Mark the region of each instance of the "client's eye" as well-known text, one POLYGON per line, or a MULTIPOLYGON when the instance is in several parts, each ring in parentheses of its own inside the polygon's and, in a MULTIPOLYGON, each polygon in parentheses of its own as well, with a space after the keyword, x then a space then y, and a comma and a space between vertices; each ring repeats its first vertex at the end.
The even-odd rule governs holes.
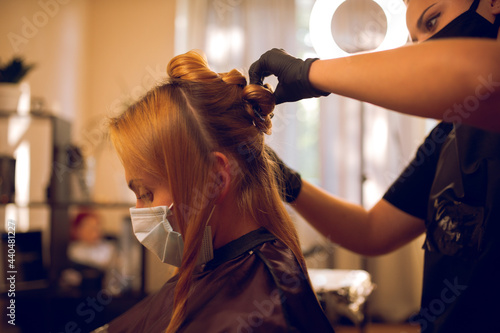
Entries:
POLYGON ((140 200, 146 203, 151 203, 153 200, 153 194, 150 192, 146 192, 138 195, 137 200, 140 200))

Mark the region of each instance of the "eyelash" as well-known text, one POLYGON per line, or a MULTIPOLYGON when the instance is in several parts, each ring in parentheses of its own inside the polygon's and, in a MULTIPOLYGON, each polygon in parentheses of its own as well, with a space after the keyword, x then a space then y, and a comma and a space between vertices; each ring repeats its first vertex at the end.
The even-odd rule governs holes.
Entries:
POLYGON ((138 200, 149 202, 152 202, 153 200, 152 193, 150 192, 148 192, 144 194, 138 196, 137 199, 138 200))
POLYGON ((434 31, 437 25, 437 21, 441 14, 442 13, 437 13, 426 20, 426 24, 425 25, 426 29, 430 32, 434 31), (431 27, 430 24, 433 20, 434 22, 431 27))

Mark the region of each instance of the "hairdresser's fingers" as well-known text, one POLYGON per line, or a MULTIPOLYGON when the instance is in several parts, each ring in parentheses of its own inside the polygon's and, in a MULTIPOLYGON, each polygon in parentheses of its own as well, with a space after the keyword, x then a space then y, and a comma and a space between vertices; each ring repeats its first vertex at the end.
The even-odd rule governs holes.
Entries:
POLYGON ((283 67, 286 66, 286 56, 291 57, 285 51, 281 49, 274 48, 261 55, 261 57, 250 66, 249 72, 250 84, 255 84, 262 85, 264 78, 268 76, 273 75, 279 76, 283 71, 283 67))
POLYGON ((265 73, 265 72, 261 70, 261 65, 260 60, 258 60, 255 62, 250 66, 249 73, 250 84, 264 85, 263 84, 263 79, 267 76, 271 74, 269 73, 265 73))
POLYGON ((279 82, 274 93, 276 100, 276 104, 298 100, 302 98, 297 93, 298 87, 295 86, 300 82, 294 82, 297 76, 296 72, 299 71, 304 61, 292 56, 282 49, 273 48, 261 55, 259 59, 250 66, 249 73, 250 83, 262 85, 264 80, 267 76, 274 75, 276 76, 279 82))
POLYGON ((311 64, 318 58, 310 58, 303 60, 292 56, 281 49, 274 48, 261 55, 258 61, 252 64, 249 73, 251 83, 259 84, 263 85, 263 79, 272 74, 277 76, 279 83, 276 88, 274 93, 276 100, 276 104, 287 102, 294 102, 306 98, 326 96, 330 93, 315 89, 310 83, 308 76, 311 64))
POLYGON ((283 84, 282 86, 279 82, 274 92, 275 100, 276 105, 286 102, 291 102, 295 100, 290 99, 288 94, 286 88, 283 88, 283 84))

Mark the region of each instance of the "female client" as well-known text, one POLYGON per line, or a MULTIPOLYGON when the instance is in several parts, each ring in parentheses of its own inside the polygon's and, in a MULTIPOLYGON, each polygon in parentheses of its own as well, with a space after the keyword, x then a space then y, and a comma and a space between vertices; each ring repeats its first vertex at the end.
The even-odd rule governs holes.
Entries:
POLYGON ((124 166, 128 185, 137 195, 137 207, 130 210, 134 231, 139 241, 165 262, 179 267, 178 272, 156 293, 149 296, 127 312, 104 327, 99 332, 232 332, 333 332, 310 285, 296 231, 282 203, 275 179, 277 167, 264 143, 264 134, 270 134, 272 111, 275 105, 273 93, 265 87, 247 84, 243 75, 237 70, 219 74, 210 70, 204 57, 194 51, 172 58, 167 69, 168 81, 152 90, 143 98, 110 123, 111 138, 124 166))

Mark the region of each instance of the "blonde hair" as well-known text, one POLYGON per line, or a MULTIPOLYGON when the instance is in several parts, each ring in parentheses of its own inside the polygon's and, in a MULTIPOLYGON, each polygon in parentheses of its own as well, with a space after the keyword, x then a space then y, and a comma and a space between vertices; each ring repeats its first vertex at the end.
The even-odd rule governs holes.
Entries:
POLYGON ((276 103, 270 89, 256 85, 248 85, 244 76, 237 70, 219 74, 212 71, 201 54, 191 51, 171 59, 167 67, 168 81, 152 89, 140 100, 126 110, 121 116, 111 119, 110 124, 111 139, 124 165, 132 170, 141 170, 166 183, 172 194, 174 204, 173 208, 185 245, 178 281, 175 288, 173 314, 166 332, 175 332, 181 325, 185 315, 187 297, 200 248, 205 224, 216 199, 214 167, 214 152, 219 151, 225 154, 232 163, 232 183, 240 211, 250 216, 260 225, 273 234, 292 250, 301 266, 305 266, 295 228, 283 205, 276 183, 277 165, 272 161, 264 143, 264 133, 270 133, 272 112, 276 103))

